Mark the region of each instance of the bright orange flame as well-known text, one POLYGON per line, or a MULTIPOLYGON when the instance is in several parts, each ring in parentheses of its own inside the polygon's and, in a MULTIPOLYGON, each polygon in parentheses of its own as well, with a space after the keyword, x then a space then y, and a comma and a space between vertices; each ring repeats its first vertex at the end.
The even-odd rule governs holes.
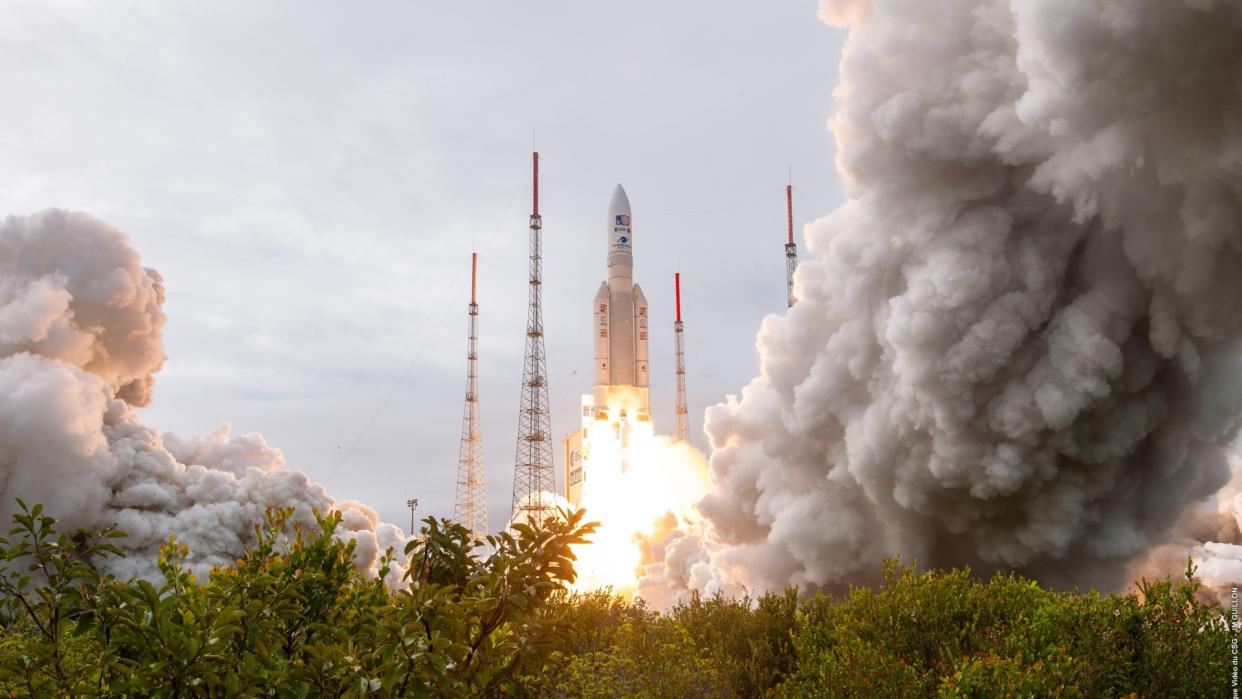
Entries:
MULTIPOLYGON (((641 539, 654 533, 658 523, 674 515, 679 523, 688 524, 699 520, 695 505, 707 490, 709 483, 705 458, 693 446, 655 435, 650 421, 637 419, 637 410, 622 411, 609 405, 609 421, 598 420, 584 433, 581 448, 584 479, 581 506, 587 508, 587 518, 601 523, 590 544, 576 547, 578 576, 575 589, 588 590, 610 585, 618 593, 629 595, 636 591, 642 562, 641 539)), ((621 396, 612 398, 614 402, 627 400, 621 396)))

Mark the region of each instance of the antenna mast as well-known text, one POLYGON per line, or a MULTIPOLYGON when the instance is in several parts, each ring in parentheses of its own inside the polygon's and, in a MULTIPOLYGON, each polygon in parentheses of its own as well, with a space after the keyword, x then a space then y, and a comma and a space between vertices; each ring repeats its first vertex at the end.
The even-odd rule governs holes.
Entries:
POLYGON ((685 378, 683 326, 681 315, 680 288, 680 275, 678 271, 675 275, 676 320, 674 324, 675 344, 676 402, 676 431, 675 435, 678 440, 686 443, 690 443, 690 433, 686 395, 685 378))
POLYGON ((793 293, 793 276, 798 264, 797 247, 794 241, 793 232, 792 197, 792 184, 787 184, 786 189, 787 211, 787 242, 785 246, 787 284, 787 297, 788 307, 792 307, 796 303, 796 299, 793 293))
POLYGON ((486 503, 485 476, 479 414, 478 372, 477 368, 478 348, 477 261, 478 255, 476 251, 472 255, 471 298, 468 310, 468 327, 467 380, 461 434, 454 514, 454 521, 470 530, 473 541, 485 539, 488 534, 486 503))
POLYGON ((555 481, 542 309, 542 221, 539 213, 538 152, 533 152, 533 191, 529 235, 529 302, 523 378, 519 412, 513 495, 512 519, 517 522, 520 514, 526 512, 525 520, 532 523, 541 521, 556 508, 550 496, 555 493, 555 481))

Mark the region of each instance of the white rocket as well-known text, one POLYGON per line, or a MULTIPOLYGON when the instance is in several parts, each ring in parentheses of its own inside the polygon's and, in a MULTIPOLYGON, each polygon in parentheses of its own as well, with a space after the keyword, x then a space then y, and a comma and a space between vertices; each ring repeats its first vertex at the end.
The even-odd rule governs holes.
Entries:
POLYGON ((594 348, 595 362, 594 377, 596 406, 609 405, 609 387, 633 387, 643 390, 627 392, 637 398, 638 404, 629 407, 645 416, 649 411, 648 390, 648 305, 640 287, 633 282, 633 236, 630 204, 624 188, 617 184, 609 206, 607 232, 607 281, 601 284, 594 302, 595 331, 594 348))
POLYGON ((589 460, 587 435, 594 430, 612 430, 618 440, 621 451, 618 466, 623 474, 628 468, 628 448, 633 421, 646 422, 650 420, 648 377, 648 305, 640 287, 633 283, 633 238, 630 203, 624 190, 619 184, 614 191, 609 207, 606 235, 608 278, 600 286, 594 300, 594 385, 592 394, 582 396, 581 428, 565 438, 565 497, 575 505, 581 504, 584 485, 588 477, 585 469, 589 460))

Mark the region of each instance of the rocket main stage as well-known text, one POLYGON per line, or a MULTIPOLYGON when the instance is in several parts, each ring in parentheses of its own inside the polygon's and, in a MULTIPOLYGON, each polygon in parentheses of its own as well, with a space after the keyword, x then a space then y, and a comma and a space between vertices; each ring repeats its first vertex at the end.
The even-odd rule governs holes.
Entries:
POLYGON ((635 423, 645 423, 648 428, 650 423, 648 360, 648 304, 640 287, 633 282, 633 236, 631 206, 624 190, 619 184, 614 191, 609 206, 606 231, 607 259, 607 280, 602 282, 593 302, 594 320, 594 393, 582 396, 581 429, 565 439, 566 497, 574 506, 581 503, 584 484, 588 477, 585 466, 590 459, 591 431, 608 430, 620 449, 620 467, 623 473, 627 467, 626 452, 635 423))

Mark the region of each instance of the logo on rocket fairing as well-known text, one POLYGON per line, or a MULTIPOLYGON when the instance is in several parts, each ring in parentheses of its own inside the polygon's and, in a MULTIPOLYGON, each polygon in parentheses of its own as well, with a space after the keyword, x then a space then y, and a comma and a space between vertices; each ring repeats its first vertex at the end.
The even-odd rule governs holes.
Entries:
POLYGON ((629 236, 630 226, 630 216, 627 214, 615 214, 614 233, 619 234, 617 238, 617 245, 628 246, 630 242, 629 236))

